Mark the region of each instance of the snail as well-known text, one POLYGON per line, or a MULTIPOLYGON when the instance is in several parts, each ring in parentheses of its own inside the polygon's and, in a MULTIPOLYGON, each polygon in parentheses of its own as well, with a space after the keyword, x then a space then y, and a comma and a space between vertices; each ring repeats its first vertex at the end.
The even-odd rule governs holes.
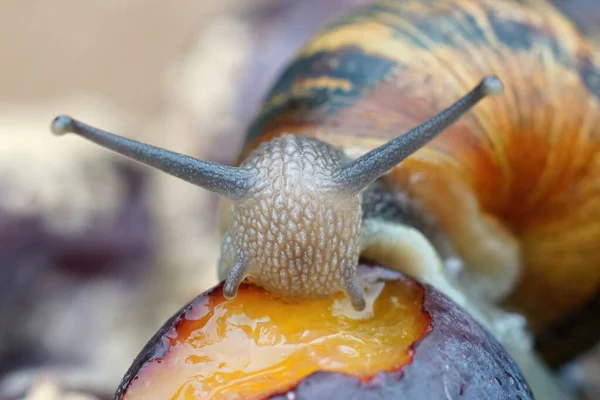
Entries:
MULTIPOLYGON (((365 299, 355 277, 360 251, 382 236, 390 236, 391 245, 410 246, 411 234, 363 217, 362 198, 372 183, 428 142, 489 94, 499 94, 503 86, 496 76, 489 76, 451 106, 417 127, 354 160, 327 142, 307 136, 289 133, 276 137, 258 147, 237 167, 214 164, 124 138, 92 127, 65 115, 57 116, 50 127, 55 134, 75 133, 112 150, 226 197, 232 201, 230 227, 223 240, 220 273, 227 275, 223 295, 233 299, 241 282, 247 278, 279 297, 314 299, 329 297, 343 289, 347 294, 357 312, 365 309, 365 299)), ((437 283, 437 275, 429 273, 429 264, 423 262, 417 273, 433 283, 437 283)))
POLYGON ((51 127, 54 134, 75 133, 112 150, 222 195, 227 212, 218 276, 226 280, 224 295, 232 299, 245 278, 285 298, 320 298, 344 290, 356 311, 365 308, 364 296, 353 275, 360 255, 424 280, 457 299, 466 291, 472 297, 525 314, 533 330, 541 330, 573 311, 597 293, 600 286, 600 152, 600 57, 593 46, 560 11, 544 1, 516 2, 492 0, 377 1, 336 22, 308 42, 274 84, 247 133, 246 141, 237 166, 214 164, 110 134, 64 115, 56 118, 51 127), (449 266, 458 259, 461 267, 454 284, 449 266), (489 94, 498 95, 481 102, 489 94))

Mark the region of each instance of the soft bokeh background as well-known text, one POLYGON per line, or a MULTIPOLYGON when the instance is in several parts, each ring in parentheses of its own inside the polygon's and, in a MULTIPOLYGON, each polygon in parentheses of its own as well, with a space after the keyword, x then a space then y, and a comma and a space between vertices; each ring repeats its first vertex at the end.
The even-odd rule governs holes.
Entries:
MULTIPOLYGON (((366 0, 267 0, 173 1, 133 0, 122 2, 59 0, 5 0, 0 3, 0 263, 0 399, 22 398, 26 392, 30 399, 66 398, 59 391, 75 391, 109 398, 131 361, 158 327, 187 301, 215 283, 220 236, 218 227, 217 196, 166 175, 141 167, 77 137, 53 138, 47 127, 56 114, 67 113, 87 122, 136 139, 212 161, 232 163, 240 149, 245 127, 278 71, 308 37, 327 20, 366 0)), ((598 366, 573 370, 577 380, 598 366)))

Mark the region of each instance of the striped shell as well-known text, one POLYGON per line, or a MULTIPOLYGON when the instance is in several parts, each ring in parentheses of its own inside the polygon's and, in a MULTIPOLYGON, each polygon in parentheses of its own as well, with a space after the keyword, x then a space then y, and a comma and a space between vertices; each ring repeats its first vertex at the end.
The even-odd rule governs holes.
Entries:
POLYGON ((489 276, 513 274, 516 286, 509 294, 505 304, 525 314, 538 330, 568 314, 594 295, 600 287, 600 56, 559 11, 541 1, 461 0, 376 1, 331 26, 308 43, 275 84, 249 131, 243 157, 260 143, 284 132, 307 133, 344 149, 349 155, 362 154, 420 123, 453 102, 486 75, 497 74, 505 85, 504 95, 483 102, 442 135, 391 172, 387 178, 424 209, 447 236, 470 271, 489 276))

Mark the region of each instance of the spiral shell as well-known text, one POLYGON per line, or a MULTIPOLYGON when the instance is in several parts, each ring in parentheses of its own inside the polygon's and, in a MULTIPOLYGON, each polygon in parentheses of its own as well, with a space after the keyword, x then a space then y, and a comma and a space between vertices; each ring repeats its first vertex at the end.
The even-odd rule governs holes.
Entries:
POLYGON ((411 0, 376 2, 335 23, 305 46, 292 65, 283 72, 250 128, 242 158, 259 143, 286 132, 310 134, 344 149, 350 155, 359 155, 426 120, 452 102, 488 74, 497 74, 505 85, 504 95, 483 102, 438 138, 394 169, 386 179, 420 206, 448 238, 465 264, 464 283, 493 282, 485 288, 487 295, 526 315, 534 328, 540 329, 579 307, 600 288, 600 58, 586 38, 556 9, 543 1, 513 2, 494 0, 411 0))

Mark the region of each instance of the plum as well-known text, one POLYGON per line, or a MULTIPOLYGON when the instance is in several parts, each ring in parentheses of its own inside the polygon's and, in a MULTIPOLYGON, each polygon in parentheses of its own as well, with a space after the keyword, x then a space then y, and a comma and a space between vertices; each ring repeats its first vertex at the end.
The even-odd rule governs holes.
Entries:
POLYGON ((355 312, 345 296, 322 300, 285 302, 250 284, 242 284, 236 298, 230 302, 222 296, 222 283, 196 297, 164 324, 143 349, 125 375, 115 394, 116 400, 153 399, 233 398, 256 399, 355 399, 433 399, 446 398, 479 399, 485 398, 532 399, 533 395, 519 368, 495 338, 442 293, 403 274, 377 266, 359 265, 359 276, 368 301, 367 310, 355 312))

